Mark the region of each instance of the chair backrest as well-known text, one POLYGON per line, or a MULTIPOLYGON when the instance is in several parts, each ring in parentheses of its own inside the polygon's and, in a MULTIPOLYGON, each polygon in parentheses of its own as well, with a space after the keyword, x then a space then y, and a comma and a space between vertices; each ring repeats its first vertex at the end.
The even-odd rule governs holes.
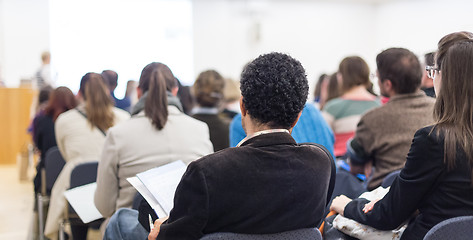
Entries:
POLYGON ((144 200, 143 196, 142 196, 138 191, 134 197, 132 204, 132 209, 139 210, 139 207, 142 200, 144 200))
POLYGON ((70 188, 72 188, 84 185, 91 183, 96 182, 97 174, 98 162, 85 162, 87 163, 82 163, 78 165, 72 170, 70 178, 70 188))
POLYGON ((402 170, 396 170, 396 171, 389 173, 383 180, 381 186, 384 188, 390 187, 394 181, 397 176, 398 176, 401 171, 402 170))
POLYGON ((65 164, 65 161, 60 152, 57 146, 53 147, 52 147, 46 152, 44 161, 45 161, 46 184, 46 189, 49 193, 51 191, 54 184, 57 178, 65 164))
POLYGON ((235 233, 221 232, 204 235, 200 240, 285 240, 289 239, 294 240, 322 240, 321 234, 317 228, 303 228, 305 229, 300 229, 278 233, 272 234, 247 234, 235 233))
POLYGON ((455 239, 471 239, 473 236, 473 216, 460 216, 462 217, 457 217, 445 220, 441 222, 436 225, 425 235, 424 240, 432 240, 455 239))

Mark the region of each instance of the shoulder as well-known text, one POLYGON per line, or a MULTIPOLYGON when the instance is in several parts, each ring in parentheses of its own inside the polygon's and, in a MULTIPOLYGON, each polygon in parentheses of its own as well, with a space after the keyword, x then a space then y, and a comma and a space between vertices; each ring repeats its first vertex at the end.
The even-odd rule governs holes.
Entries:
POLYGON ((81 118, 83 118, 85 121, 85 117, 81 116, 81 114, 75 109, 71 109, 59 115, 57 119, 56 120, 56 125, 59 125, 64 124, 69 122, 74 121, 74 122, 81 118))
POLYGON ((298 144, 298 148, 302 150, 302 151, 306 151, 306 152, 315 156, 319 159, 324 159, 328 161, 328 162, 332 162, 332 156, 328 150, 323 145, 315 143, 300 143, 302 144, 298 144))
POLYGON ((347 101, 347 100, 340 98, 337 98, 333 99, 327 102, 324 107, 324 110, 329 111, 334 108, 340 107, 343 103, 347 101))
POLYGON ((128 112, 116 107, 113 107, 113 111, 116 118, 117 117, 121 122, 121 120, 125 120, 129 118, 130 118, 130 114, 128 112))

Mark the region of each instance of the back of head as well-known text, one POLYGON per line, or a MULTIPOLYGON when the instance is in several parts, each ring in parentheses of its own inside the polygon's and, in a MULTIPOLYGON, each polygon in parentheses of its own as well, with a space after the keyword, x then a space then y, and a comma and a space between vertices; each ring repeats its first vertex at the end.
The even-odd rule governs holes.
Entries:
POLYGON ((225 86, 223 91, 224 101, 226 103, 231 103, 239 100, 241 96, 239 86, 239 82, 236 81, 230 78, 225 78, 225 86))
POLYGON ((49 64, 50 62, 50 58, 51 56, 49 51, 46 51, 41 54, 41 59, 44 65, 45 64, 49 64))
POLYGON ((42 104, 48 102, 50 95, 53 90, 53 88, 51 86, 47 85, 41 88, 38 96, 38 100, 39 104, 42 104))
POLYGON ((369 77, 370 73, 369 67, 365 61, 361 57, 355 56, 350 56, 352 57, 347 57, 342 60, 339 66, 339 71, 338 71, 341 75, 343 79, 342 86, 342 91, 344 92, 354 87, 362 85, 367 86, 370 81, 369 77))
POLYGON ((101 74, 93 73, 89 72, 83 76, 80 83, 80 87, 79 91, 85 101, 85 107, 87 118, 92 127, 95 126, 104 131, 113 126, 114 121, 113 104, 112 100, 110 96, 109 91, 107 87, 101 74))
POLYGON ((154 126, 159 130, 163 128, 167 120, 168 115, 167 104, 168 104, 167 97, 167 91, 171 92, 173 88, 177 87, 177 81, 169 68, 165 64, 154 62, 147 65, 142 71, 138 86, 145 95, 146 92, 145 109, 145 115, 150 118, 154 126))
POLYGON ((193 92, 196 100, 199 105, 203 107, 218 107, 223 99, 223 92, 225 85, 225 80, 217 71, 213 70, 208 70, 199 74, 199 75, 194 83, 193 88, 193 92))
POLYGON ((330 76, 329 81, 327 88, 327 100, 326 98, 325 102, 329 102, 328 101, 338 97, 341 95, 341 91, 337 77, 337 73, 334 73, 330 76))
POLYGON ((322 87, 323 83, 327 78, 328 80, 328 75, 326 74, 321 74, 319 77, 317 82, 315 86, 314 93, 314 97, 315 99, 319 99, 321 95, 322 87))
POLYGON ((109 70, 104 70, 102 73, 102 77, 103 77, 110 91, 112 91, 117 87, 118 79, 118 75, 115 71, 109 70))
POLYGON ((48 105, 45 110, 46 115, 50 116, 53 120, 54 122, 60 114, 64 112, 74 108, 77 106, 77 102, 75 97, 71 90, 69 88, 65 87, 59 87, 52 91, 48 105))
POLYGON ((435 56, 435 61, 439 70, 441 67, 441 63, 443 62, 443 58, 444 58, 447 51, 451 46, 459 41, 471 39, 473 39, 473 33, 464 31, 460 31, 462 32, 455 32, 447 35, 440 39, 438 43, 438 49, 435 56))
POLYGON ((284 128, 289 129, 296 121, 299 113, 303 108, 307 99, 308 91, 308 83, 305 71, 303 67, 299 61, 285 54, 279 53, 269 53, 258 57, 246 66, 242 73, 240 87, 243 98, 243 104, 251 118, 260 124, 265 124, 272 128, 284 128))
POLYGON ((424 55, 424 61, 426 66, 434 66, 435 64, 435 52, 429 52, 424 55))
POLYGON ((397 94, 407 94, 416 92, 420 86, 423 72, 419 61, 416 55, 407 49, 401 48, 390 48, 383 51, 377 56, 376 60, 379 76, 379 80, 382 82, 388 79, 391 81, 393 89, 397 94))

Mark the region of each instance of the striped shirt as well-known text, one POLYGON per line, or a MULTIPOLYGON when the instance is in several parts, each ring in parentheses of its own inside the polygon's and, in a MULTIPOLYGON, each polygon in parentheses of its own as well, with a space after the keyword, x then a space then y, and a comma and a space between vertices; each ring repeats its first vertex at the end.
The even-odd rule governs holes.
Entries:
POLYGON ((333 99, 326 103, 323 113, 324 118, 332 129, 335 135, 335 143, 334 148, 335 156, 343 156, 346 152, 346 144, 347 140, 354 136, 358 122, 364 113, 371 109, 381 105, 379 99, 373 96, 373 99, 360 99, 338 98, 333 99))

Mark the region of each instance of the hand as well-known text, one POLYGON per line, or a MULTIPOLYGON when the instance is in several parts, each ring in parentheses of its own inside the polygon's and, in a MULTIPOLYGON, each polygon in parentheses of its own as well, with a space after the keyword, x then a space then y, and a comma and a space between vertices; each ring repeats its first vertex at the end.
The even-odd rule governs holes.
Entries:
POLYGON ((344 195, 337 196, 339 197, 334 198, 330 207, 330 208, 331 211, 335 211, 343 216, 344 214, 344 209, 346 205, 352 200, 344 195))
POLYGON ((154 227, 151 230, 149 235, 148 236, 148 240, 154 240, 156 239, 158 235, 160 230, 160 225, 161 227, 162 223, 168 219, 168 217, 163 217, 165 218, 161 218, 157 219, 154 223, 154 227))
POLYGON ((377 199, 375 200, 374 200, 366 204, 365 205, 363 209, 363 211, 365 214, 371 211, 376 202, 377 202, 381 199, 377 199))

